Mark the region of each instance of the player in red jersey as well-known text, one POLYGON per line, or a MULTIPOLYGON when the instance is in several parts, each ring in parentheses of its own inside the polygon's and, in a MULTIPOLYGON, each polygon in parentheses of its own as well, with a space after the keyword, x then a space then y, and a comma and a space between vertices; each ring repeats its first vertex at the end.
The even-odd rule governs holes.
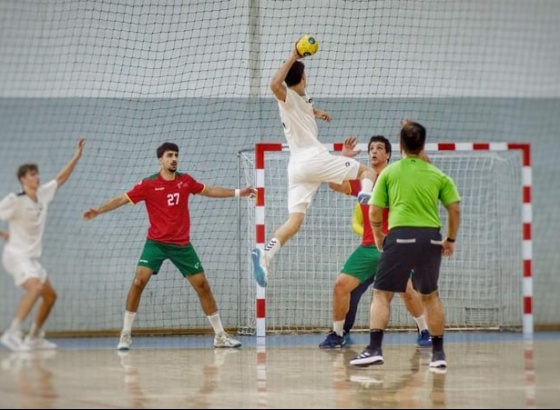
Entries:
POLYGON ((253 197, 256 191, 250 186, 240 189, 234 189, 211 186, 205 186, 187 174, 177 172, 179 152, 178 145, 167 142, 157 148, 157 156, 161 166, 160 172, 142 180, 126 193, 110 200, 98 208, 88 209, 82 216, 87 220, 92 219, 99 215, 116 209, 128 203, 136 204, 141 201, 145 202, 150 224, 145 245, 137 266, 135 277, 128 293, 123 327, 117 350, 129 350, 132 341, 131 336, 132 325, 139 305, 142 292, 153 274, 157 274, 163 262, 168 258, 176 266, 198 294, 203 311, 207 316, 215 332, 214 347, 227 348, 241 347, 241 343, 230 336, 225 332, 218 312, 218 308, 203 268, 195 250, 190 241, 190 220, 188 202, 189 196, 199 194, 211 198, 253 197))
MULTIPOLYGON (((319 347, 325 349, 342 348, 346 343, 346 338, 353 324, 360 298, 373 282, 377 269, 380 257, 380 253, 377 249, 372 229, 369 220, 369 205, 357 203, 355 209, 352 229, 363 238, 361 244, 347 260, 335 282, 333 293, 333 329, 319 347), (351 325, 346 324, 351 318, 351 325)), ((418 347, 430 347, 431 343, 423 308, 421 301, 409 280, 406 292, 400 294, 408 311, 414 318, 419 330, 417 341, 418 347)), ((391 157, 392 148, 390 143, 384 136, 372 136, 368 144, 368 154, 370 163, 377 175, 386 167, 391 157)), ((361 189, 359 180, 350 180, 340 184, 330 183, 329 187, 335 191, 350 195, 357 196, 361 189)), ((359 153, 354 150, 357 140, 354 136, 346 139, 344 143, 343 156, 355 156, 359 153)), ((388 232, 388 216, 389 210, 385 208, 383 218, 383 231, 388 232)))

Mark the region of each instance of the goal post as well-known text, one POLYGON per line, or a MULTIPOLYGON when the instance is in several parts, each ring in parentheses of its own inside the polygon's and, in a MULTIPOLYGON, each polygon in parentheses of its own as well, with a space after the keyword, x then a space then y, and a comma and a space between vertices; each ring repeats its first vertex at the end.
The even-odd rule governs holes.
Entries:
MULTIPOLYGON (((439 283, 440 293, 446 312, 446 328, 451 329, 481 329, 522 330, 525 335, 533 335, 532 297, 531 178, 530 145, 525 143, 461 143, 426 143, 426 150, 433 163, 453 178, 462 197, 462 218, 456 253, 453 257, 443 259, 439 283)), ((240 178, 258 189, 257 201, 246 204, 240 215, 245 227, 240 252, 245 255, 247 278, 247 298, 242 307, 245 319, 240 328, 242 332, 263 336, 268 332, 309 332, 326 330, 332 326, 332 292, 334 281, 346 259, 361 242, 351 230, 351 218, 356 199, 330 190, 326 183, 318 190, 301 229, 280 251, 269 267, 269 283, 266 289, 257 286, 252 277, 252 266, 248 255, 254 246, 262 248, 287 217, 287 170, 289 146, 281 143, 257 143, 254 149, 240 151, 240 178)), ((415 323, 397 297, 392 305, 390 329, 412 329, 415 323)), ((358 312, 356 327, 368 328, 371 293, 365 293, 358 312)), ((367 144, 358 144, 358 160, 367 164, 367 144)), ((343 143, 324 144, 332 153, 341 152, 343 143)), ((393 144, 393 161, 400 157, 399 144, 393 144)), ((445 209, 440 206, 443 230, 447 223, 445 209)))

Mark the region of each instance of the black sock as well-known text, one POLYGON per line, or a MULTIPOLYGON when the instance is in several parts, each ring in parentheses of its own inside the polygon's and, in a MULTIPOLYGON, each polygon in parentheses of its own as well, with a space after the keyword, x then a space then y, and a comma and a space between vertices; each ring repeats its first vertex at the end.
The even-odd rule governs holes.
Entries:
POLYGON ((384 331, 380 329, 371 329, 370 332, 370 343, 368 347, 372 350, 382 349, 381 348, 383 339, 384 331))
POLYGON ((432 336, 432 344, 433 348, 432 351, 434 352, 439 351, 443 351, 443 335, 441 336, 432 336))

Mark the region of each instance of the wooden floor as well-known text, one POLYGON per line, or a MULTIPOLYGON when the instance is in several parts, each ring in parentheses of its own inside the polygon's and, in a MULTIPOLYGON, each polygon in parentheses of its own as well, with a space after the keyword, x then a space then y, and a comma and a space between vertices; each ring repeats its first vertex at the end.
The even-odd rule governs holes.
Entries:
POLYGON ((446 342, 449 367, 446 373, 434 373, 429 370, 430 350, 417 350, 411 342, 386 343, 384 350, 385 365, 366 368, 356 368, 348 365, 348 360, 360 353, 368 339, 365 333, 358 338, 358 344, 336 351, 319 350, 317 346, 323 335, 285 336, 282 342, 268 337, 266 343, 258 345, 252 337, 242 338, 245 346, 237 350, 213 349, 211 337, 197 337, 135 339, 134 350, 124 354, 114 350, 116 341, 84 339, 58 342, 61 347, 56 351, 40 351, 28 353, 14 353, 0 349, 0 408, 369 408, 558 408, 560 404, 560 334, 552 334, 527 343, 519 338, 487 336, 446 342))

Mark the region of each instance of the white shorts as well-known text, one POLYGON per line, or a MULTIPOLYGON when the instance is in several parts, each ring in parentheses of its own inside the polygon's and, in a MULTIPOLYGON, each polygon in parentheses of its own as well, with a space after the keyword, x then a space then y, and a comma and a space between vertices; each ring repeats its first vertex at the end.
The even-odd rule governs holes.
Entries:
POLYGON ((360 163, 354 159, 333 155, 327 152, 322 152, 306 158, 291 158, 288 167, 288 207, 289 213, 300 212, 305 213, 307 209, 310 205, 315 194, 321 184, 331 182, 339 184, 346 180, 356 179, 360 168, 360 163))
POLYGON ((44 282, 47 278, 47 272, 38 261, 37 259, 11 253, 4 251, 2 257, 2 263, 5 269, 14 279, 16 286, 22 286, 29 278, 37 278, 44 282))

